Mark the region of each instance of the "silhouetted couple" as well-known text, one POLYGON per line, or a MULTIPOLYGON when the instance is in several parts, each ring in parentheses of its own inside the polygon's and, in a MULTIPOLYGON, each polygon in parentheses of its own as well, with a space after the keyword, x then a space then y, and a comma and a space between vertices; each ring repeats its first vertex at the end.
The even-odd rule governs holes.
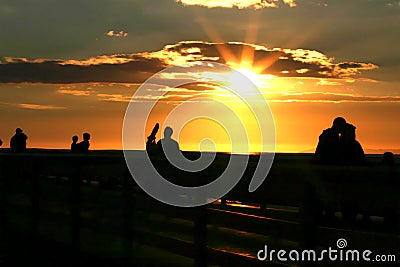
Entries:
POLYGON ((78 143, 78 136, 74 136, 72 137, 71 152, 80 153, 84 153, 88 152, 90 145, 89 141, 90 139, 90 134, 88 133, 84 133, 83 136, 83 141, 82 141, 78 143))
POLYGON ((10 144, 11 151, 16 152, 25 152, 26 150, 28 136, 24 134, 22 129, 18 128, 17 127, 15 135, 11 137, 10 144))
POLYGON ((347 123, 345 119, 341 117, 334 118, 332 128, 325 129, 319 137, 319 141, 313 159, 314 163, 327 164, 361 164, 365 163, 365 155, 360 143, 356 139, 355 126, 351 124, 347 123))

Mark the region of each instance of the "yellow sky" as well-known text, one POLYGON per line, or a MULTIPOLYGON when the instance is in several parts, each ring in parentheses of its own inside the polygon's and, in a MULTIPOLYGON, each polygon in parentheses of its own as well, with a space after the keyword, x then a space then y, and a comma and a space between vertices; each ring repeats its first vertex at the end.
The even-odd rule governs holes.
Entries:
MULTIPOLYGON (((10 82, 0 84, 0 111, 5 114, 0 131, 0 137, 7 146, 15 128, 21 127, 29 137, 28 147, 57 148, 68 148, 73 135, 81 136, 83 132, 90 132, 92 136, 92 149, 121 149, 122 126, 126 109, 131 98, 143 84, 144 80, 163 68, 198 60, 224 63, 237 70, 256 86, 261 97, 255 97, 249 86, 238 78, 237 72, 213 73, 198 65, 196 71, 164 73, 160 76, 168 82, 180 81, 183 85, 159 87, 149 84, 140 98, 135 98, 133 104, 139 106, 150 101, 158 102, 150 114, 137 113, 138 117, 148 116, 146 125, 137 125, 134 131, 145 131, 144 136, 136 139, 130 148, 142 149, 147 136, 157 121, 162 126, 157 138, 161 138, 162 127, 169 125, 176 129, 173 138, 178 140, 183 150, 247 151, 252 152, 267 151, 271 148, 262 147, 260 128, 254 114, 243 101, 224 87, 232 87, 248 101, 260 104, 268 103, 275 123, 275 129, 262 129, 266 134, 276 133, 276 152, 312 152, 315 148, 320 132, 330 126, 334 117, 341 116, 357 127, 357 137, 368 153, 377 150, 392 150, 400 147, 398 136, 399 126, 394 123, 400 115, 400 100, 394 83, 359 75, 363 71, 376 71, 379 67, 373 63, 348 61, 336 62, 333 58, 315 50, 299 49, 269 48, 264 46, 234 42, 225 44, 196 41, 184 41, 166 46, 159 51, 131 54, 121 54, 94 57, 82 60, 53 61, 44 59, 6 58, 8 64, 3 65, 5 72, 15 73, 13 67, 30 68, 23 76, 3 76, 10 82), (224 86, 204 83, 187 83, 188 78, 219 79, 224 86), (232 138, 240 133, 238 121, 243 124, 247 136, 243 142, 233 142, 232 138), (196 117, 199 111, 212 112, 208 119, 196 117), (190 105, 188 109, 170 114, 183 104, 190 105), (217 103, 229 111, 213 111, 217 103), (46 76, 28 76, 45 70, 46 76), (198 98, 206 98, 210 100, 202 102, 198 98), (249 148, 244 149, 248 141, 249 148), (162 97, 155 96, 164 93, 162 97)), ((263 117, 257 119, 266 120, 270 118, 263 117)))
MULTIPOLYGON (((10 137, 16 127, 22 127, 29 137, 28 142, 29 147, 56 148, 68 148, 72 135, 80 135, 86 131, 92 134, 92 149, 121 149, 121 140, 122 124, 127 104, 126 100, 135 91, 136 85, 100 84, 78 84, 69 89, 62 85, 27 84, 21 85, 9 84, 8 86, 17 87, 21 103, 32 103, 41 98, 42 102, 47 96, 53 104, 53 108, 49 107, 42 109, 30 106, 6 105, 0 105, 4 114, 10 114, 4 118, 0 130, 0 138, 6 143, 2 146, 7 148, 10 137), (36 99, 24 97, 28 92, 40 89, 46 93, 36 99), (75 95, 66 93, 58 90, 73 90, 75 95), (84 91, 90 93, 81 95, 79 91, 84 91), (110 99, 110 94, 115 97, 110 99)), ((343 116, 351 123, 357 126, 357 138, 367 151, 374 152, 370 149, 395 149, 400 147, 398 136, 400 129, 398 125, 393 123, 399 117, 400 103, 384 101, 365 101, 361 99, 338 101, 330 99, 333 95, 321 100, 319 95, 303 95, 283 90, 285 98, 280 95, 264 94, 272 97, 268 100, 276 124, 276 151, 281 152, 292 152, 313 151, 317 143, 318 137, 322 130, 331 126, 332 119, 337 116, 343 116)), ((213 139, 218 150, 223 151, 229 150, 230 145, 228 136, 221 126, 210 120, 196 120, 190 122, 182 129, 181 133, 175 132, 173 138, 178 139, 182 150, 198 150, 200 141, 206 138, 213 139)), ((153 111, 146 126, 146 133, 150 133, 153 126, 156 122, 162 123, 165 117, 177 104, 173 101, 161 101, 153 111)), ((247 114, 242 114, 242 119, 250 124, 248 132, 253 140, 257 140, 257 131, 253 131, 247 114)), ((343 90, 343 85, 314 85, 334 87, 333 92, 343 90)), ((315 79, 305 79, 304 83, 320 83, 315 79)), ((280 86, 286 83, 291 84, 290 78, 279 82, 280 86)), ((212 148, 209 143, 205 143, 203 149, 212 148)), ((157 139, 161 138, 161 131, 157 134, 157 139)), ((354 87, 358 82, 349 84, 354 87)), ((273 85, 269 91, 273 92, 273 85)))

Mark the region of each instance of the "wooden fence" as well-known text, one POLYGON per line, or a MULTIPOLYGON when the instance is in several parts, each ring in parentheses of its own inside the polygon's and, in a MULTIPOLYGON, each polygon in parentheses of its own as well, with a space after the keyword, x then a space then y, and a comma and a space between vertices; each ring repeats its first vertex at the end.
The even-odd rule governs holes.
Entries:
MULTIPOLYGON (((257 162, 256 156, 250 160, 245 175, 236 187, 219 202, 196 208, 183 208, 168 206, 149 197, 135 184, 128 171, 121 153, 91 153, 77 156, 67 152, 46 151, 15 154, 4 152, 0 154, 0 217, 2 238, 10 229, 26 234, 34 244, 37 240, 67 244, 73 259, 78 263, 83 252, 93 255, 111 258, 113 263, 129 266, 134 265, 223 266, 257 266, 266 264, 256 258, 256 253, 266 245, 275 249, 318 249, 336 245, 336 240, 343 237, 355 248, 365 248, 386 252, 397 252, 399 245, 399 167, 388 167, 373 163, 368 166, 311 166, 309 156, 287 155, 277 156, 272 169, 264 184, 254 194, 247 191, 252 172, 257 162), (333 214, 351 215, 336 218, 334 222, 326 222, 323 215, 329 208, 333 214), (378 222, 356 219, 362 215, 367 218, 377 218, 378 222), (381 217, 384 221, 379 223, 381 217)), ((269 266, 284 266, 289 264, 273 260, 269 266)), ((223 165, 227 159, 225 155, 217 159, 223 165)), ((288 265, 308 265, 304 262, 292 262, 288 265)))

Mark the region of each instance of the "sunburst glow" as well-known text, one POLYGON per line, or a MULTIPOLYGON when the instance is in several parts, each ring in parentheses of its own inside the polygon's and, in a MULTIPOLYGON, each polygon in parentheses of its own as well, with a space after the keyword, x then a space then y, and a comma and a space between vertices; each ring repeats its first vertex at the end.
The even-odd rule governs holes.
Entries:
POLYGON ((252 69, 246 68, 238 68, 237 71, 241 72, 243 74, 253 83, 257 86, 259 86, 261 85, 261 81, 259 75, 260 74, 255 73, 252 69))
POLYGON ((230 62, 228 62, 229 65, 237 71, 238 71, 247 77, 252 83, 258 87, 261 86, 262 83, 260 75, 261 70, 256 68, 249 62, 243 61, 245 62, 241 62, 238 64, 230 62))

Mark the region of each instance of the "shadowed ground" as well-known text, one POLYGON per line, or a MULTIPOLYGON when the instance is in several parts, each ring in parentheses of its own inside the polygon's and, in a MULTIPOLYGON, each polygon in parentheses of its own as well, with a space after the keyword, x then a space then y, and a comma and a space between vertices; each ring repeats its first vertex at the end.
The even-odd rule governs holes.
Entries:
MULTIPOLYGON (((301 248, 304 244, 304 219, 313 218, 310 232, 318 246, 334 245, 338 238, 345 237, 353 247, 367 247, 388 252, 398 249, 398 224, 391 228, 386 227, 385 222, 388 212, 398 211, 398 166, 388 168, 379 165, 379 156, 369 156, 369 166, 314 166, 310 164, 311 155, 303 154, 278 155, 268 178, 254 194, 249 194, 247 190, 252 168, 257 162, 257 157, 253 155, 242 181, 226 197, 229 205, 215 204, 208 205, 205 218, 204 241, 197 235, 202 216, 202 210, 169 207, 153 200, 142 192, 128 175, 120 152, 96 152, 83 156, 71 156, 69 152, 51 151, 32 151, 24 155, 1 155, 2 193, 2 216, 2 222, 7 221, 7 229, 0 240, 1 249, 0 260, 1 266, 68 266, 85 265, 112 266, 125 264, 147 266, 187 266, 202 263, 195 259, 199 244, 206 241, 208 261, 220 266, 233 265, 247 266, 257 264, 254 260, 256 252, 266 244, 279 248, 301 248), (315 203, 334 204, 337 220, 331 223, 314 217, 315 203), (342 216, 341 207, 352 199, 357 206, 356 220, 348 222, 342 216), (304 205, 307 199, 311 199, 311 217, 304 217, 304 205), (377 219, 366 221, 360 218, 366 210, 368 217, 377 219), (25 161, 17 168, 12 167, 22 156, 25 161)), ((225 165, 228 155, 220 155, 209 171, 225 165)), ((193 184, 181 176, 178 181, 193 184)), ((166 174, 176 173, 167 169, 166 174)), ((192 179, 204 177, 204 173, 192 179)), ((195 152, 188 157, 197 157, 195 152)))

